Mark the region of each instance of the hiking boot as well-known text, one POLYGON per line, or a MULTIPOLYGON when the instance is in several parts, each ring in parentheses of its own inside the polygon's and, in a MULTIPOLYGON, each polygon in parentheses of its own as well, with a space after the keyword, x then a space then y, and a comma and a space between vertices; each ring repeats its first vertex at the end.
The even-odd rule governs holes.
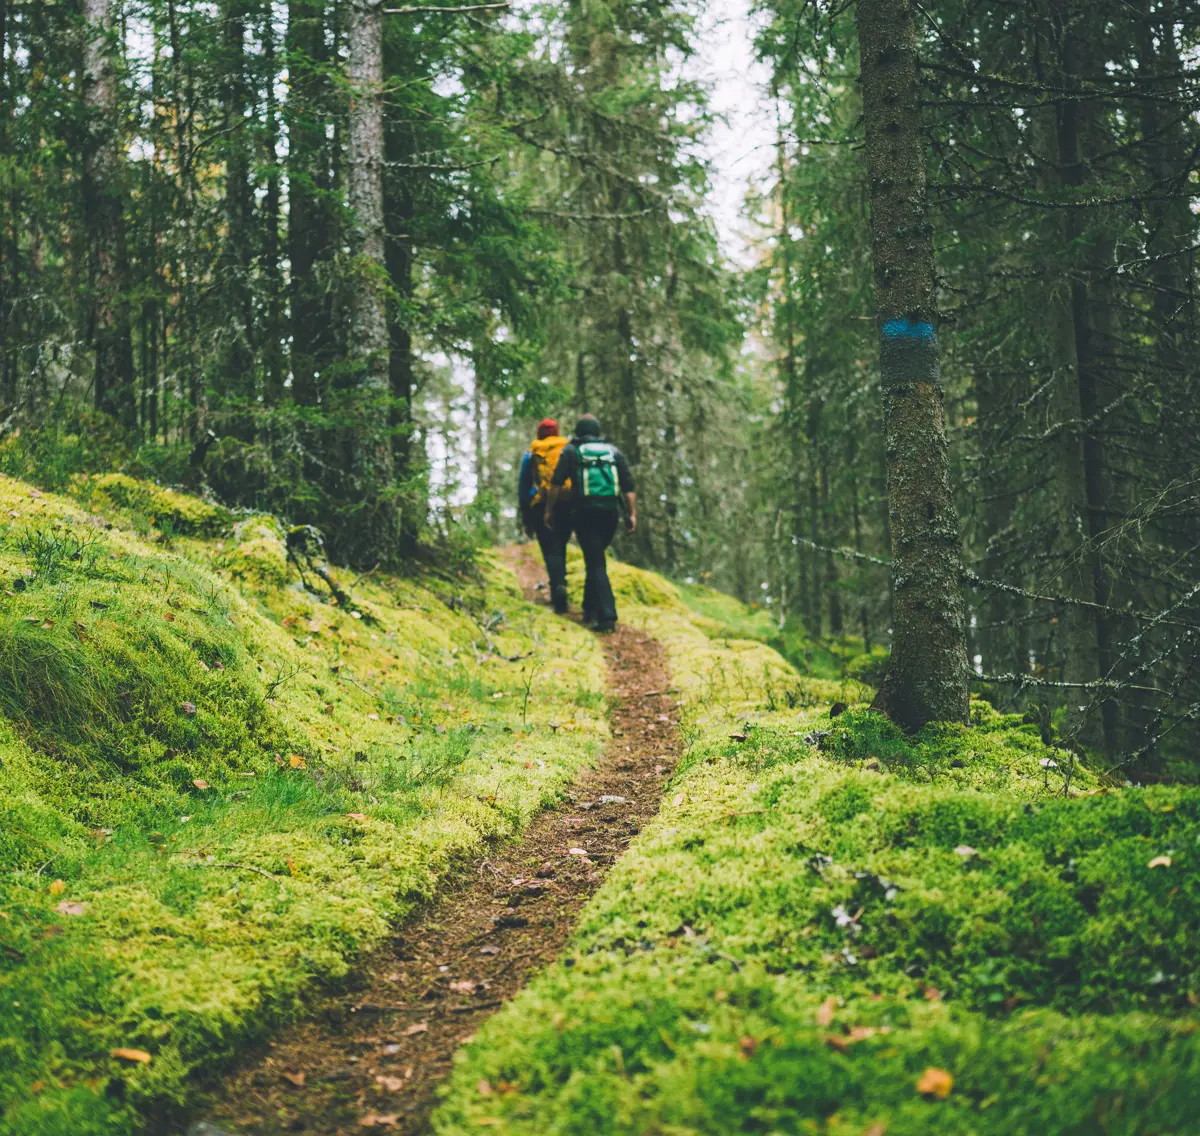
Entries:
POLYGON ((568 593, 566 587, 557 587, 553 593, 553 606, 556 613, 561 615, 567 613, 569 605, 568 600, 568 593))

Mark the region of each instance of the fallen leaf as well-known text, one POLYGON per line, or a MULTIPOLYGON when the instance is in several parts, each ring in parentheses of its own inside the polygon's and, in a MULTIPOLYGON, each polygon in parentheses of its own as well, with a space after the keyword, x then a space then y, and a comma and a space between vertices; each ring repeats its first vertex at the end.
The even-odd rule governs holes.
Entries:
POLYGON ((931 1096, 939 1100, 944 1100, 950 1095, 954 1082, 953 1076, 945 1070, 934 1067, 927 1067, 917 1081, 916 1086, 918 1092, 931 1096))
POLYGON ((359 1120, 360 1127, 393 1127, 397 1126, 399 1119, 399 1114, 379 1114, 373 1111, 371 1111, 359 1120))
POLYGON ((586 849, 575 847, 573 847, 568 850, 568 855, 582 856, 587 857, 588 853, 586 849))
POLYGON ((375 1077, 375 1082, 381 1086, 386 1092, 400 1092, 404 1087, 405 1082, 403 1078, 385 1075, 380 1074, 375 1077))
POLYGON ((682 791, 675 795, 672 802, 675 807, 681 806, 685 799, 685 795, 682 791))
POLYGON ((1154 858, 1149 861, 1147 867, 1151 869, 1158 867, 1170 867, 1172 864, 1172 857, 1166 855, 1162 855, 1154 858))
POLYGON ((49 885, 49 893, 53 896, 62 894, 66 888, 65 882, 61 879, 56 879, 49 885))
POLYGON ((886 1027, 879 1028, 864 1026, 854 1026, 848 1033, 841 1035, 832 1034, 826 1036, 824 1040, 832 1047, 842 1052, 847 1050, 853 1045, 879 1034, 888 1032, 886 1027))
POLYGON ((821 1027, 826 1028, 832 1023, 834 1016, 837 1003, 835 996, 830 996, 821 1004, 816 1013, 816 1018, 817 1024, 821 1027))
POLYGON ((82 902, 65 900, 56 906, 55 910, 62 914, 73 916, 81 916, 85 914, 87 909, 87 904, 82 902))
POLYGON ((149 1064, 152 1059, 151 1054, 145 1050, 134 1048, 119 1047, 111 1050, 109 1056, 131 1062, 145 1064, 149 1064))
POLYGON ((170 622, 174 622, 176 617, 174 612, 168 611, 163 614, 163 620, 170 622))
POLYGON ((739 1038, 739 1048, 743 1056, 749 1057, 754 1053, 757 1048, 759 1043, 757 1038, 748 1035, 739 1038))
POLYGON ((411 1025, 402 1031, 402 1036, 414 1036, 414 1035, 428 1032, 428 1021, 421 1021, 411 1025))
POLYGON ((185 701, 180 704, 180 709, 188 716, 194 715, 198 712, 195 704, 189 701, 185 701))
POLYGON ((887 1121, 881 1121, 872 1124, 863 1132, 862 1136, 885 1136, 887 1129, 887 1121))
POLYGON ((452 981, 449 985, 450 990, 457 993, 474 995, 478 986, 474 980, 460 980, 458 981, 452 981))
POLYGON ((39 1079, 31 1083, 28 1090, 34 1095, 40 1094, 45 1089, 45 1082, 39 1079))
POLYGON ((379 717, 378 713, 372 712, 367 715, 368 720, 378 721, 379 717))
POLYGON ((491 1084, 486 1079, 481 1079, 476 1086, 477 1092, 482 1096, 491 1096, 493 1092, 491 1084))
POLYGON ((364 823, 367 819, 365 814, 354 812, 345 814, 347 817, 364 823))
POLYGON ((194 779, 192 783, 197 790, 203 791, 208 789, 209 785, 207 781, 203 779, 194 779))
POLYGON ((294 769, 302 769, 306 768, 306 761, 304 757, 294 753, 289 755, 288 760, 289 766, 294 769))
POLYGON ((301 1088, 305 1087, 306 1075, 304 1072, 291 1073, 287 1072, 282 1072, 281 1077, 296 1087, 301 1088))
POLYGON ((965 859, 975 856, 977 853, 975 849, 966 845, 959 845, 954 848, 954 852, 965 859))
POLYGON ((496 955, 500 953, 500 947, 493 945, 485 945, 479 949, 478 953, 482 955, 496 955))
POLYGON ((923 997, 930 1002, 940 1002, 942 999, 941 991, 937 988, 932 986, 927 986, 923 992, 923 997))

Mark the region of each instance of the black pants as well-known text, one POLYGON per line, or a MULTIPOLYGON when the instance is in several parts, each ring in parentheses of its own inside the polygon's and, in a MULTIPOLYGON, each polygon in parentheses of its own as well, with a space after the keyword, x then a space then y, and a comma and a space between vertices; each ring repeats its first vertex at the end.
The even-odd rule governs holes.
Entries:
POLYGON ((566 546, 570 536, 570 530, 560 527, 553 529, 547 529, 544 523, 544 504, 537 504, 529 512, 529 523, 536 536, 548 575, 552 601, 559 607, 560 596, 565 605, 566 587, 566 546))
POLYGON ((617 618, 615 599, 607 573, 606 552, 615 535, 619 518, 617 509, 585 508, 574 513, 573 528, 585 560, 586 576, 583 603, 583 614, 602 624, 615 622, 617 618))

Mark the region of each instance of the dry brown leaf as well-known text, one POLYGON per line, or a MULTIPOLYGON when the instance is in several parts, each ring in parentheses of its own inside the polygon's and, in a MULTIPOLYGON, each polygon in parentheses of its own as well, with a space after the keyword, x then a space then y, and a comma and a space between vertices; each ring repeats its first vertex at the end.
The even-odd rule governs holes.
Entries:
POLYGON ((306 1074, 302 1072, 291 1073, 287 1072, 282 1072, 281 1077, 297 1088, 304 1088, 306 1080, 306 1074))
POLYGON ((198 712, 195 704, 189 701, 185 701, 180 704, 180 709, 188 716, 194 715, 198 712))
POLYGON ((568 850, 568 855, 581 856, 586 857, 588 854, 587 850, 579 847, 573 847, 568 850))
POLYGON ((818 1025, 823 1028, 827 1028, 832 1023, 836 1009, 837 1001, 834 996, 830 996, 825 999, 816 1012, 816 1020, 818 1025))
POLYGON ((411 1025, 402 1031, 402 1036, 413 1036, 417 1034, 428 1032, 428 1021, 421 1021, 411 1025))
POLYGON ((58 913, 73 916, 81 916, 85 914, 87 909, 87 904, 83 902, 64 900, 57 905, 55 909, 58 913))
POLYGON ((294 753, 289 755, 288 760, 289 766, 294 769, 302 769, 306 768, 306 761, 304 757, 294 753))
POLYGON ((862 1136, 885 1136, 887 1129, 887 1121, 880 1121, 872 1124, 863 1132, 862 1136))
POLYGON ((175 613, 170 611, 166 611, 163 615, 164 620, 170 622, 174 622, 175 618, 175 613))
POLYGON ((377 712, 372 712, 367 715, 368 720, 377 721, 379 720, 379 716, 377 712))
POLYGON ((111 1050, 109 1056, 131 1062, 145 1064, 149 1064, 152 1059, 151 1054, 145 1050, 134 1048, 119 1047, 111 1050))
POLYGON ((193 784, 196 789, 203 791, 209 789, 209 784, 206 780, 197 778, 193 780, 193 784))
POLYGON ((399 1092, 404 1088, 405 1082, 404 1078, 379 1074, 375 1078, 375 1082, 388 1092, 399 1092))
POLYGON ((746 1035, 739 1038, 739 1048, 742 1055, 748 1058, 754 1053, 759 1044, 758 1039, 752 1036, 746 1035))
POLYGON ((1172 857, 1165 855, 1161 855, 1151 859, 1148 863, 1147 867, 1151 869, 1159 867, 1169 868, 1172 864, 1172 857))
POLYGON ((49 885, 49 892, 52 896, 56 896, 62 894, 66 888, 65 882, 61 879, 56 879, 49 885))
POLYGON ((371 1111, 359 1120, 360 1127, 396 1127, 399 1121, 399 1114, 381 1114, 371 1111))
POLYGON ((360 822, 364 822, 368 819, 365 814, 354 812, 350 812, 345 815, 349 818, 360 822))
POLYGON ((476 1086, 477 1092, 482 1096, 491 1096, 493 1092, 491 1084, 485 1079, 481 1079, 476 1086))
POLYGON ((917 1081, 916 1086, 918 1092, 931 1096, 939 1100, 944 1100, 951 1094, 955 1078, 948 1071, 935 1067, 927 1067, 917 1081))
POLYGON ((455 993, 468 994, 473 995, 476 991, 477 987, 477 983, 472 980, 451 981, 448 988, 455 993))
POLYGON ((879 1034, 888 1033, 888 1027, 882 1027, 854 1026, 846 1034, 840 1035, 832 1034, 826 1036, 824 1040, 832 1047, 842 1052, 846 1051, 853 1045, 879 1034))
POLYGON ((675 795, 672 802, 675 807, 681 806, 685 799, 685 795, 682 791, 675 795))
POLYGON ((942 998, 941 992, 936 987, 930 986, 926 986, 923 992, 923 997, 930 1002, 940 1002, 942 998))

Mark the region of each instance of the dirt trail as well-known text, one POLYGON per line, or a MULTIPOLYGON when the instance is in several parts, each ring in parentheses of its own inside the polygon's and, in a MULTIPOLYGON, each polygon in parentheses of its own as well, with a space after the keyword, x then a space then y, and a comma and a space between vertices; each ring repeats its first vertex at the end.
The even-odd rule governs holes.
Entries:
MULTIPOLYGON (((537 816, 520 842, 494 849, 447 880, 438 899, 405 922, 387 944, 365 962, 356 990, 315 1006, 313 1020, 285 1031, 226 1081, 221 1091, 195 1113, 194 1135, 347 1134, 373 1130, 408 1134, 426 1131, 437 1085, 450 1069, 454 1051, 490 1015, 561 951, 584 903, 645 821, 659 810, 662 783, 675 763, 680 747, 666 656, 656 640, 620 624, 616 632, 601 639, 608 666, 612 740, 595 768, 581 771, 564 806, 537 816), (582 847, 587 857, 569 852, 582 847)), ((506 552, 525 591, 533 599, 543 573, 527 546, 506 552)))

